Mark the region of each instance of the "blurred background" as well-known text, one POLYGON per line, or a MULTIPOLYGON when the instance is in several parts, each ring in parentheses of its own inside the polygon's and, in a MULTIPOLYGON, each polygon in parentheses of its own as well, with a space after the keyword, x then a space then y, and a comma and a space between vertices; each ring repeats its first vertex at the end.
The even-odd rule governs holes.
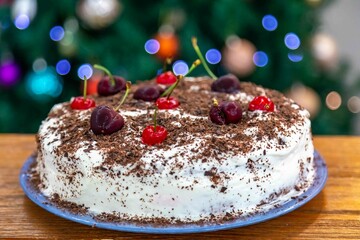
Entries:
MULTIPOLYGON (((185 63, 191 64, 196 58, 191 42, 191 37, 196 35, 200 47, 212 69, 218 76, 230 72, 235 74, 243 81, 249 81, 281 91, 309 110, 314 134, 360 134, 359 120, 360 104, 360 73, 357 67, 360 63, 360 54, 357 46, 360 34, 359 23, 360 1, 354 0, 339 1, 327 0, 274 0, 270 1, 256 0, 195 0, 191 1, 169 0, 139 1, 121 0, 0 0, 0 132, 35 133, 41 122, 55 103, 67 101, 73 96, 81 95, 82 76, 89 76, 88 94, 96 94, 96 86, 102 75, 91 67, 94 63, 104 65, 114 74, 123 76, 132 82, 154 78, 167 57, 173 57, 173 68, 183 68, 185 63)), ((191 75, 205 75, 205 71, 200 66, 191 75)))

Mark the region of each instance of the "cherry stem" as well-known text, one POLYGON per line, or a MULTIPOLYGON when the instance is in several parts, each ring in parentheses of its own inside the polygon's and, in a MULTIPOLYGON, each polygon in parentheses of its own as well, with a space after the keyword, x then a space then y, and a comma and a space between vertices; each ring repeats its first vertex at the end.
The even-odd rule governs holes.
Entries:
POLYGON ((196 59, 191 66, 189 70, 184 76, 185 77, 189 75, 197 66, 201 64, 202 61, 200 59, 196 59))
POLYGON ((173 91, 177 86, 181 79, 185 77, 182 75, 178 75, 177 78, 176 82, 173 84, 167 89, 166 90, 166 91, 161 94, 161 97, 163 97, 167 96, 167 99, 169 99, 173 91))
POLYGON ((155 108, 153 116, 154 128, 154 132, 156 132, 157 122, 157 114, 158 108, 156 105, 155 108))
POLYGON ((114 78, 110 71, 106 68, 100 65, 96 64, 94 64, 93 67, 100 70, 104 71, 106 74, 107 75, 109 76, 110 80, 111 86, 114 87, 116 83, 115 82, 114 78))
POLYGON ((173 91, 177 86, 182 79, 186 76, 190 74, 197 66, 201 64, 201 61, 198 59, 194 61, 189 70, 184 76, 182 75, 178 75, 177 78, 176 82, 169 87, 161 96, 162 97, 167 96, 167 100, 170 97, 173 91))
POLYGON ((126 83, 126 88, 125 93, 122 98, 119 104, 115 109, 115 111, 118 111, 119 110, 121 106, 124 102, 129 93, 131 85, 131 83, 132 82, 128 81, 126 83))
POLYGON ((217 107, 218 106, 218 102, 216 98, 211 99, 213 100, 213 106, 217 107))
POLYGON ((217 79, 217 76, 211 71, 206 62, 204 58, 198 45, 197 44, 197 39, 196 37, 192 37, 192 44, 194 49, 201 61, 201 62, 203 65, 208 74, 215 80, 217 79))
POLYGON ((84 80, 83 95, 83 99, 86 100, 87 94, 87 78, 84 74, 84 80))

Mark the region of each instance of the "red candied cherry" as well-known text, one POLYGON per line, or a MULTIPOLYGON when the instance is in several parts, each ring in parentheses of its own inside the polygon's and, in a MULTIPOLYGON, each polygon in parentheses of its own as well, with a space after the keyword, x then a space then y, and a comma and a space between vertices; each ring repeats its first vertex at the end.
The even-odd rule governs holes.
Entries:
POLYGON ((237 103, 233 102, 223 102, 219 105, 216 99, 212 100, 214 101, 213 105, 210 110, 209 115, 212 122, 219 125, 234 123, 234 124, 239 123, 242 117, 242 110, 240 106, 237 103))
POLYGON ((95 102, 93 99, 87 98, 86 92, 87 86, 87 79, 85 75, 84 77, 84 81, 83 96, 80 96, 76 97, 72 100, 70 105, 72 109, 79 110, 84 110, 95 107, 95 102))
POLYGON ((275 106, 274 104, 268 97, 264 96, 258 96, 254 98, 249 104, 248 110, 251 111, 260 110, 268 112, 273 112, 275 108, 275 106))
POLYGON ((97 91, 100 96, 108 96, 113 95, 121 91, 126 89, 126 80, 123 78, 119 76, 113 76, 108 69, 100 65, 94 64, 94 68, 104 71, 107 75, 102 78, 99 82, 97 86, 97 91))
POLYGON ((166 139, 167 135, 167 129, 161 126, 157 126, 155 129, 155 127, 151 125, 152 126, 147 126, 144 130, 142 134, 142 140, 144 144, 151 145, 159 144, 163 142, 166 139))
POLYGON ((150 125, 145 128, 142 133, 142 141, 144 144, 151 145, 159 144, 163 142, 166 139, 167 135, 167 131, 165 127, 161 126, 157 126, 157 122, 156 118, 157 114, 157 108, 155 108, 154 115, 153 120, 154 118, 154 125, 150 125))
POLYGON ((73 99, 71 103, 71 108, 77 110, 84 110, 95 107, 96 105, 94 100, 93 99, 85 98, 81 96, 78 96, 73 99))
POLYGON ((177 79, 175 75, 171 71, 167 71, 165 72, 164 72, 160 74, 156 77, 156 82, 159 84, 170 85, 175 83, 177 79))
POLYGON ((161 93, 163 93, 164 90, 160 87, 156 85, 148 85, 140 87, 134 92, 133 98, 138 100, 140 99, 146 101, 154 101, 160 97, 161 93))
POLYGON ((180 104, 178 100, 176 98, 172 97, 171 96, 171 95, 174 90, 178 85, 181 80, 195 69, 201 62, 198 58, 192 65, 189 70, 185 76, 181 75, 178 75, 177 78, 176 82, 166 89, 166 91, 162 93, 160 98, 158 98, 156 102, 156 106, 160 109, 173 109, 179 106, 180 104))
POLYGON ((173 109, 179 106, 180 104, 178 100, 176 98, 172 97, 161 97, 156 100, 156 106, 160 109, 173 109))
POLYGON ((104 105, 96 107, 92 113, 91 115, 90 122, 90 127, 94 134, 99 135, 99 134, 108 135, 113 133, 122 129, 125 123, 125 122, 122 116, 117 112, 125 100, 129 92, 130 88, 130 82, 127 82, 126 87, 126 91, 118 106, 114 109, 104 105))
POLYGON ((240 84, 239 80, 235 75, 231 74, 227 74, 227 75, 222 76, 216 80, 211 84, 211 90, 217 92, 231 93, 238 92, 240 89, 240 84))

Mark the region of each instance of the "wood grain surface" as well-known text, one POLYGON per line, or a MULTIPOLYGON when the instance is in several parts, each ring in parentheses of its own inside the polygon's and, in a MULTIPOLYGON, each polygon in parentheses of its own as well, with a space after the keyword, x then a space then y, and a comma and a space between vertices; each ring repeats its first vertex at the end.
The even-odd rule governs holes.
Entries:
POLYGON ((328 166, 329 176, 325 189, 315 198, 300 208, 284 216, 262 223, 246 227, 229 230, 197 234, 173 235, 152 235, 120 232, 93 228, 63 219, 45 211, 30 201, 24 194, 19 184, 18 176, 20 169, 24 162, 35 149, 35 140, 34 135, 22 135, 0 134, 0 238, 19 238, 36 239, 40 238, 77 239, 164 239, 235 239, 239 238, 244 239, 360 239, 360 137, 328 136, 314 137, 315 147, 325 160, 328 166))

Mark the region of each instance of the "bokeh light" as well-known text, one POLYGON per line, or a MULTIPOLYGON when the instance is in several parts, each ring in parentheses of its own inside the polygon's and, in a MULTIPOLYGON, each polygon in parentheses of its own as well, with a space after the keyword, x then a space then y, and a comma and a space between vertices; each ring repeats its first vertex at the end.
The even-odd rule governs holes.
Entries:
POLYGON ((50 38, 54 41, 58 41, 62 40, 65 34, 64 28, 60 26, 57 26, 53 27, 50 31, 50 38))
POLYGON ((165 71, 163 70, 165 69, 161 68, 159 70, 158 68, 156 75, 159 75, 165 71))
POLYGON ((242 39, 235 35, 232 35, 226 38, 226 45, 222 52, 222 62, 224 67, 230 72, 237 75, 242 77, 249 76, 255 70, 256 66, 253 61, 253 56, 256 51, 256 47, 253 43, 246 39, 242 39))
POLYGON ((5 61, 7 62, 3 62, 0 66, 0 86, 2 86, 9 87, 13 85, 19 80, 20 76, 20 67, 13 61, 5 61))
POLYGON ((159 41, 158 41, 154 39, 151 39, 147 41, 146 42, 144 47, 146 52, 150 54, 156 54, 159 50, 160 49, 160 45, 159 41))
POLYGON ((335 69, 338 65, 339 67, 338 61, 339 63, 339 47, 333 37, 327 34, 321 33, 317 33, 312 39, 311 44, 311 48, 312 54, 318 66, 322 69, 326 70, 330 70, 335 69))
POLYGON ((171 57, 176 57, 178 54, 180 43, 178 37, 174 34, 170 32, 162 32, 159 28, 159 32, 155 37, 155 39, 159 42, 160 46, 160 48, 156 54, 162 59, 165 59, 171 57))
POLYGON ((353 96, 348 100, 347 105, 347 106, 350 112, 355 113, 359 113, 360 111, 360 98, 357 96, 353 96))
POLYGON ((179 60, 175 62, 174 63, 172 68, 175 75, 185 75, 189 70, 189 68, 186 62, 182 60, 179 60))
POLYGON ((331 110, 335 110, 339 108, 341 105, 342 101, 341 97, 339 93, 335 91, 331 91, 326 97, 326 103, 327 107, 331 110))
POLYGON ((299 48, 299 47, 301 43, 300 39, 296 34, 292 33, 288 33, 287 35, 286 33, 284 40, 286 47, 287 47, 292 50, 294 50, 298 48, 299 48))
POLYGON ((90 64, 84 64, 82 65, 78 68, 78 69, 77 73, 79 78, 83 80, 85 75, 87 79, 91 78, 91 77, 93 74, 93 70, 90 64))
POLYGON ((36 72, 45 70, 47 67, 47 63, 45 59, 43 58, 38 58, 33 62, 32 67, 33 71, 36 72))
POLYGON ((30 24, 30 19, 28 15, 24 14, 21 14, 19 15, 15 18, 14 23, 16 27, 17 28, 21 30, 27 29, 30 24))
POLYGON ((268 57, 266 53, 262 51, 258 51, 254 53, 253 57, 253 61, 255 65, 259 67, 263 67, 267 65, 268 61, 268 57))
POLYGON ((216 49, 210 49, 206 52, 205 56, 206 60, 211 64, 216 64, 220 62, 222 57, 220 51, 216 49))
POLYGON ((306 86, 299 82, 295 82, 291 87, 289 91, 285 92, 286 96, 290 98, 295 101, 295 102, 309 111, 310 115, 310 119, 314 119, 319 113, 320 111, 322 102, 320 97, 318 93, 312 88, 306 86))
POLYGON ((75 52, 74 36, 74 33, 70 31, 66 31, 64 36, 59 43, 60 43, 59 47, 60 52, 66 56, 72 56, 75 52))
POLYGON ((77 19, 75 18, 71 18, 67 19, 64 23, 64 29, 66 29, 66 31, 69 31, 73 33, 78 31, 79 27, 79 24, 77 19))
POLYGON ((33 72, 28 75, 25 80, 26 88, 29 94, 33 96, 35 99, 45 97, 43 96, 57 97, 62 93, 63 87, 61 79, 56 75, 55 71, 51 68, 46 68, 45 70, 37 72, 33 72))
POLYGON ((299 53, 288 53, 288 59, 289 57, 290 61, 295 62, 299 62, 303 60, 303 54, 299 53))
POLYGON ((60 75, 65 75, 69 73, 71 68, 70 62, 68 60, 64 59, 59 61, 58 62, 56 65, 56 72, 60 75))
POLYGON ((278 23, 277 19, 272 15, 265 15, 262 20, 262 24, 265 30, 266 29, 268 31, 273 31, 277 29, 278 23))

